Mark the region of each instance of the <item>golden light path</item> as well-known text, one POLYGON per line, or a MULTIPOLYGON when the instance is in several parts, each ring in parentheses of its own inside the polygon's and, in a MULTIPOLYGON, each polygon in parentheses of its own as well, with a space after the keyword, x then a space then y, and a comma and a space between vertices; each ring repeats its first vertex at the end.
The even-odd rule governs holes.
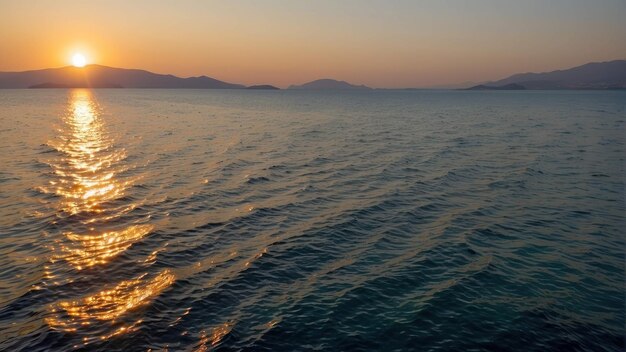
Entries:
MULTIPOLYGON (((125 193, 134 180, 130 179, 120 180, 117 175, 127 169, 120 163, 126 156, 124 149, 114 149, 114 141, 108 133, 100 116, 100 110, 90 90, 72 90, 70 94, 67 114, 63 118, 59 141, 51 144, 62 155, 51 163, 56 177, 46 190, 59 196, 58 211, 61 217, 78 219, 81 228, 90 226, 84 233, 77 233, 73 230, 65 231, 55 250, 52 262, 68 263, 76 274, 93 267, 107 265, 130 247, 153 231, 153 224, 130 224, 123 228, 111 228, 109 223, 135 208, 135 204, 112 205, 126 194, 125 193)), ((141 319, 130 324, 117 321, 135 308, 147 304, 175 281, 175 276, 172 271, 166 269, 155 275, 144 274, 103 287, 94 287, 93 293, 73 299, 56 302, 50 306, 51 315, 46 318, 47 324, 54 329, 72 333, 109 321, 108 329, 98 331, 99 335, 91 335, 83 340, 85 344, 135 330, 141 319)), ((91 271, 90 275, 98 274, 91 271)))
MULTIPOLYGON (((120 208, 111 206, 110 203, 122 197, 134 180, 118 180, 117 175, 127 169, 118 163, 126 157, 126 151, 113 149, 113 140, 108 134, 99 115, 99 109, 89 90, 75 90, 71 92, 69 112, 64 119, 62 142, 53 146, 64 156, 52 164, 57 178, 53 183, 54 193, 61 197, 58 211, 69 216, 81 216, 81 222, 100 224, 102 228, 110 221, 133 209, 136 204, 126 204, 120 208)), ((55 256, 54 260, 65 260, 79 270, 107 263, 153 230, 153 226, 148 224, 126 226, 122 229, 105 231, 94 227, 88 233, 78 234, 70 230, 64 233, 67 240, 61 243, 59 253, 55 256)))
POLYGON ((148 224, 142 225, 133 225, 119 231, 110 231, 92 235, 88 234, 77 234, 70 232, 65 234, 72 245, 63 245, 61 250, 65 253, 61 256, 75 266, 79 270, 97 265, 106 263, 129 248, 132 244, 142 238, 153 230, 153 226, 148 224))
MULTIPOLYGON (((100 269, 115 261, 119 256, 154 230, 154 226, 150 224, 128 224, 120 228, 121 217, 135 208, 138 204, 121 202, 128 189, 137 180, 119 175, 128 169, 123 162, 126 157, 126 150, 115 148, 115 141, 107 131, 98 105, 90 90, 72 90, 70 94, 67 112, 60 127, 57 142, 49 142, 62 155, 48 164, 54 169, 55 179, 43 191, 55 194, 60 197, 56 209, 60 218, 75 219, 78 225, 63 231, 62 236, 55 247, 52 263, 62 265, 60 270, 71 275, 95 275, 97 281, 100 269)), ((142 317, 131 314, 133 310, 148 304, 181 277, 188 277, 231 260, 238 255, 236 250, 197 263, 185 268, 161 270, 157 273, 144 273, 93 289, 87 294, 53 303, 50 307, 50 315, 44 320, 53 329, 70 334, 81 333, 83 346, 137 330, 142 323, 142 317)), ((207 351, 213 349, 231 330, 236 322, 228 321, 210 330, 201 332, 197 351, 207 351)), ((265 249, 249 257, 241 257, 222 275, 217 275, 212 283, 216 284, 223 279, 249 267, 250 263, 266 253, 265 249)), ((151 262, 159 251, 154 251, 145 262, 151 262)))

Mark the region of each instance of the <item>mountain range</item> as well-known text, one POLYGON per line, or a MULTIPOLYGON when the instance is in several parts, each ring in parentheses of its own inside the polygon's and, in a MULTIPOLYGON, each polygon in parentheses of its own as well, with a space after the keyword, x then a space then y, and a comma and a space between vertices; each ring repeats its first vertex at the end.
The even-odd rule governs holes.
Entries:
POLYGON ((182 78, 171 75, 158 74, 143 70, 116 68, 99 65, 89 65, 81 68, 71 66, 56 68, 19 72, 0 72, 0 88, 186 88, 209 89, 232 89, 247 88, 243 85, 230 83, 205 76, 182 78))
POLYGON ((497 89, 501 90, 524 89, 626 89, 626 60, 614 60, 614 61, 595 63, 590 63, 568 69, 541 73, 524 73, 516 74, 501 80, 484 83, 467 89, 474 90, 497 89))
MULTIPOLYGON (((244 85, 226 82, 205 76, 183 78, 171 75, 153 73, 145 70, 108 67, 94 64, 80 68, 71 66, 19 72, 0 72, 0 88, 184 88, 207 89, 263 89, 268 90, 279 89, 270 85, 255 85, 247 87, 244 85)), ((524 73, 516 74, 501 80, 482 83, 465 89, 478 90, 562 89, 626 89, 626 60, 615 60, 610 62, 590 63, 569 69, 538 73, 524 73)), ((299 85, 291 85, 288 89, 329 90, 365 90, 373 88, 362 85, 356 85, 343 81, 328 78, 316 80, 299 85)))

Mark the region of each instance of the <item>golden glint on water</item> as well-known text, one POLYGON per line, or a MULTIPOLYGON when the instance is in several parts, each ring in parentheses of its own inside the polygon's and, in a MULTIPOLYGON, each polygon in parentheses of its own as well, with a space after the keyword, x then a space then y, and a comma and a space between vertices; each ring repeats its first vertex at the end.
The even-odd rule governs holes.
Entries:
POLYGON ((103 203, 116 199, 122 196, 129 183, 117 180, 116 174, 122 170, 115 164, 125 158, 125 150, 113 150, 113 139, 107 134, 99 114, 99 109, 93 98, 90 91, 86 90, 72 90, 68 112, 64 118, 65 132, 62 138, 62 142, 54 147, 63 154, 63 158, 51 164, 59 179, 53 192, 62 197, 61 210, 71 215, 86 212, 98 213, 103 211, 102 207, 103 203))
POLYGON ((46 321, 51 327, 66 331, 76 331, 79 327, 92 324, 95 320, 104 321, 112 321, 119 318, 129 311, 147 303, 154 297, 158 295, 175 281, 175 276, 171 271, 166 269, 150 280, 145 279, 145 274, 135 279, 122 281, 113 288, 103 290, 95 294, 84 297, 80 299, 59 302, 52 306, 52 312, 59 314, 47 318, 46 321))
MULTIPOLYGON (((106 129, 97 104, 90 90, 72 90, 70 94, 68 112, 63 118, 63 127, 59 129, 60 141, 52 144, 61 155, 50 163, 57 179, 51 182, 49 192, 59 196, 58 209, 59 216, 71 220, 77 227, 64 231, 58 242, 51 262, 66 263, 79 272, 101 265, 106 265, 154 230, 154 226, 150 224, 129 224, 121 227, 117 220, 124 214, 135 208, 136 204, 121 204, 120 200, 133 181, 120 179, 119 174, 125 170, 121 162, 126 157, 125 150, 114 147, 114 140, 106 129)), ((166 269, 155 275, 145 273, 133 278, 94 288, 90 293, 80 297, 59 301, 50 306, 50 314, 46 319, 47 324, 54 329, 71 333, 80 330, 89 331, 91 325, 98 332, 83 343, 106 339, 136 330, 141 321, 128 315, 130 311, 148 303, 176 280, 172 270, 166 269), (107 321, 109 328, 103 331, 97 327, 107 321)), ((85 275, 98 275, 98 271, 91 271, 85 275)), ((61 267, 64 272, 68 267, 61 267)))
POLYGON ((62 255, 57 257, 66 260, 80 270, 108 262, 112 258, 120 254, 130 247, 135 242, 139 240, 152 231, 154 227, 154 225, 144 224, 130 226, 122 230, 104 232, 99 234, 87 235, 76 234, 71 232, 65 234, 66 238, 70 240, 68 244, 64 244, 60 247, 62 255))

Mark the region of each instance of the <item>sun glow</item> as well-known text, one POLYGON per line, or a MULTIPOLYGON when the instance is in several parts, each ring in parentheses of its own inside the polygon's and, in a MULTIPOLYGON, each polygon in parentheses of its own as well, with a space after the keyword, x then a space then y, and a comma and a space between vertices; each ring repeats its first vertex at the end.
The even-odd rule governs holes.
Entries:
POLYGON ((72 65, 76 67, 84 67, 86 64, 86 60, 85 56, 80 53, 77 53, 72 56, 72 65))

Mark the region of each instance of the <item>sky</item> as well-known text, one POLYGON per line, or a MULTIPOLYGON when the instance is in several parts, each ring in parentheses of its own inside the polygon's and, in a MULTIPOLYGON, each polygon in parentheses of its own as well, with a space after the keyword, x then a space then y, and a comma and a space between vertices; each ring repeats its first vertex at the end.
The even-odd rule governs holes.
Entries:
POLYGON ((499 79, 520 72, 540 72, 571 67, 586 63, 626 58, 626 0, 529 0, 519 1, 497 0, 334 0, 299 1, 294 0, 162 1, 133 0, 81 1, 0 0, 0 71, 20 71, 69 65, 72 54, 82 52, 89 62, 115 67, 138 68, 185 77, 204 75, 233 83, 248 84, 272 84, 282 87, 321 78, 333 78, 381 88, 427 87, 467 82, 480 82, 499 79))

